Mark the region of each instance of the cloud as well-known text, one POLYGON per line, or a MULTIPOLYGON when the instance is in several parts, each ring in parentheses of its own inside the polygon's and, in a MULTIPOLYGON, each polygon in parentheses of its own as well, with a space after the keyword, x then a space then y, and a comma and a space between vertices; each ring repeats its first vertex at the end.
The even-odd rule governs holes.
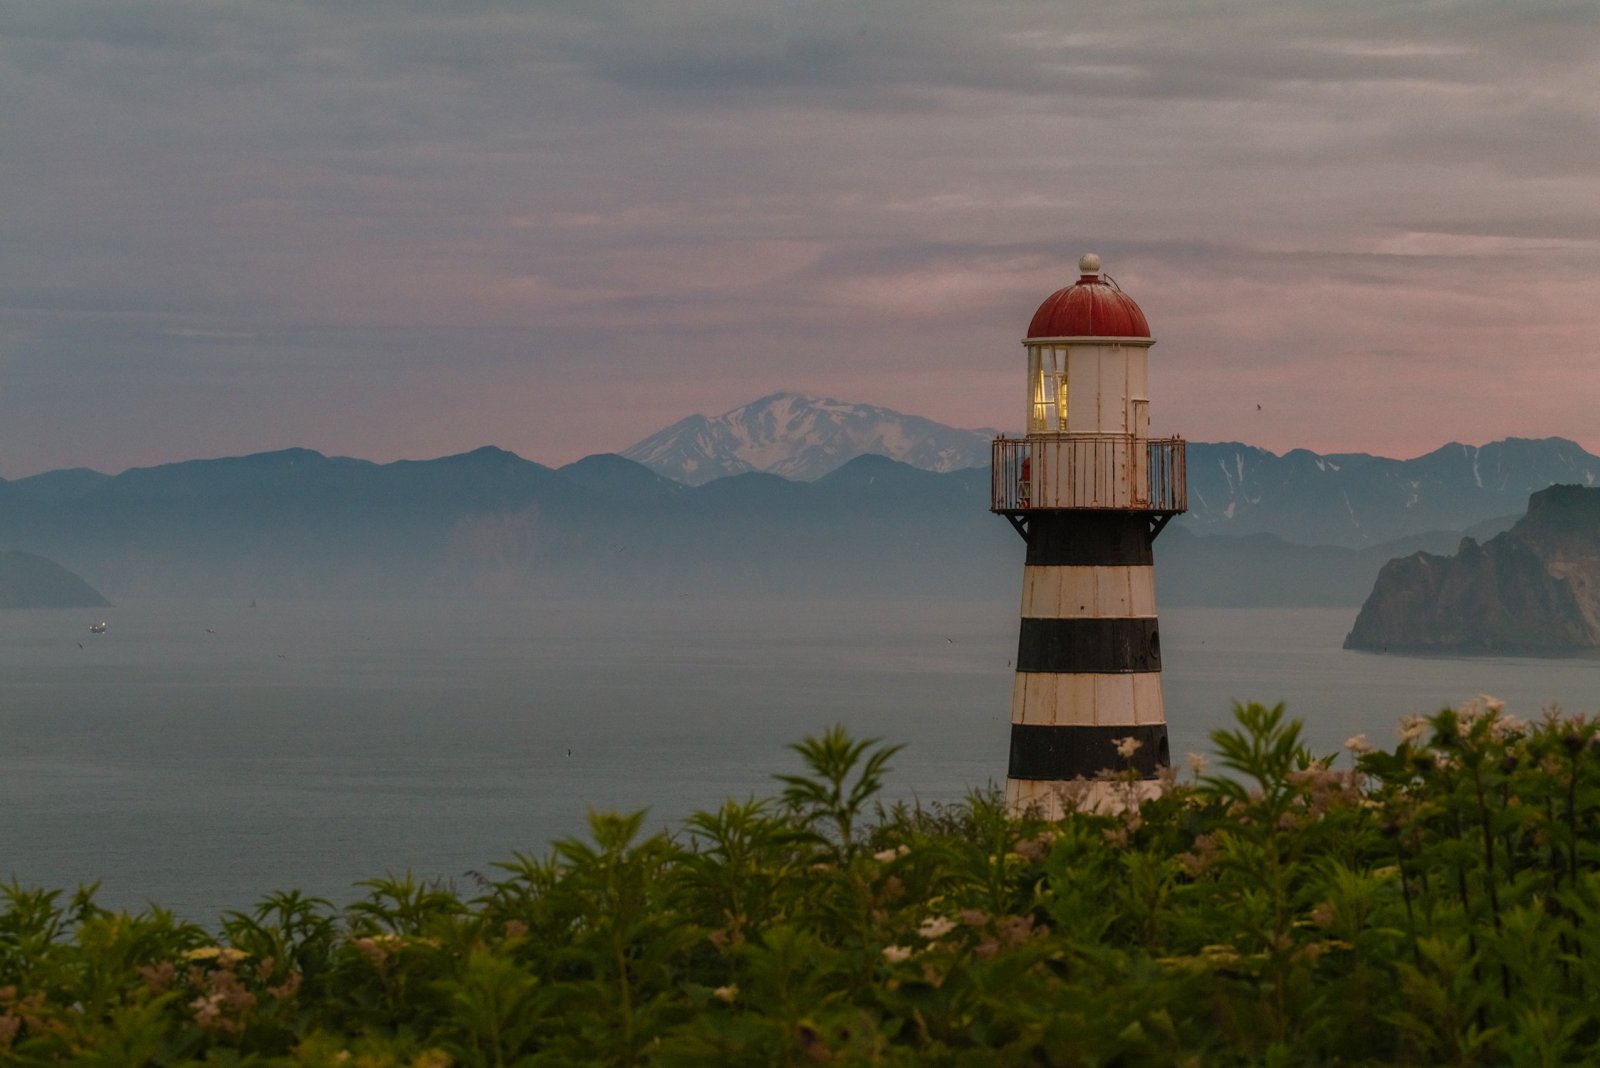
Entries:
POLYGON ((1469 234, 1409 231, 1382 239, 1373 250, 1379 254, 1405 256, 1504 257, 1515 255, 1573 250, 1600 251, 1600 240, 1535 236, 1531 235, 1469 234))
POLYGON ((301 443, 372 457, 456 451, 489 441, 550 461, 626 444, 687 411, 729 408, 780 385, 895 404, 968 425, 1013 423, 1015 340, 1037 300, 1068 280, 1077 254, 1092 246, 1147 310, 1170 361, 1171 411, 1190 405, 1187 433, 1228 437, 1229 375, 1278 392, 1266 410, 1290 410, 1296 390, 1327 396, 1318 419, 1254 424, 1262 445, 1425 446, 1473 404, 1465 381, 1508 351, 1522 352, 1527 379, 1566 387, 1477 406, 1487 436, 1549 425, 1582 436, 1571 397, 1592 396, 1600 378, 1571 354, 1590 346, 1600 187, 1592 73, 1600 43, 1589 3, 1348 3, 1139 0, 1113 5, 937 0, 588 0, 219 4, 190 0, 13 0, 0 18, 0 474, 82 462, 101 467, 301 443), (1328 363, 1450 379, 1450 388, 1392 405, 1325 378, 1328 363), (91 447, 80 424, 117 428, 91 447), (619 407, 618 380, 639 390, 619 407), (374 414, 340 419, 338 404, 374 414))

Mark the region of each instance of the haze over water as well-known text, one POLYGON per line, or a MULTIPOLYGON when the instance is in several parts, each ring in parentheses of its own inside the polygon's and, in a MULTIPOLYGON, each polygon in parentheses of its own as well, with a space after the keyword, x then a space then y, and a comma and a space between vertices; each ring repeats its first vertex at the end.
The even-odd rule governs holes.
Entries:
MULTIPOLYGON (((318 601, 234 603, 128 599, 114 609, 0 613, 0 876, 54 888, 103 880, 102 903, 131 909, 152 901, 200 923, 291 886, 344 904, 356 897, 355 880, 408 869, 470 889, 471 876, 518 851, 542 853, 552 838, 583 834, 585 810, 650 808, 650 826, 675 827, 687 813, 731 797, 774 793, 773 773, 797 769, 785 745, 832 723, 906 745, 890 776, 888 796, 948 802, 1004 777, 1017 620, 1014 597, 989 601, 745 602, 318 601), (87 625, 104 617, 109 631, 91 636, 87 625)), ((1332 751, 1357 732, 1387 744, 1399 717, 1490 692, 1527 717, 1554 700, 1571 712, 1600 709, 1600 660, 1424 659, 1373 656, 1340 650, 1353 609, 1162 609, 1165 694, 1174 756, 1210 749, 1206 734, 1228 724, 1232 700, 1286 701, 1318 753, 1332 751)))

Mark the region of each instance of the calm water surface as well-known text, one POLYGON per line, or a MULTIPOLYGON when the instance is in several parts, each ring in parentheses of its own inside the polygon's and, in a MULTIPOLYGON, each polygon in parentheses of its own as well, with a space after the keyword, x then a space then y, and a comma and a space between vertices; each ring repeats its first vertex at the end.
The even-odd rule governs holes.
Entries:
MULTIPOLYGON (((795 769, 785 744, 832 723, 907 744, 891 779, 891 795, 948 801, 1003 777, 1017 606, 1004 602, 718 604, 714 603, 314 602, 242 604, 131 600, 97 615, 80 611, 0 613, 0 876, 54 888, 101 879, 103 903, 130 908, 152 901, 202 923, 287 886, 348 902, 354 881, 393 870, 458 881, 519 851, 542 852, 549 839, 581 833, 588 808, 650 809, 652 825, 667 826, 728 796, 771 793, 771 773, 795 769), (87 626, 103 616, 108 632, 91 636, 87 626)), ((1228 723, 1233 700, 1286 701, 1318 751, 1332 751, 1357 731, 1388 742, 1400 716, 1491 692, 1527 716, 1554 701, 1575 712, 1600 709, 1600 660, 1413 659, 1344 652, 1338 647, 1355 613, 1342 609, 1164 609, 1164 675, 1174 754, 1209 749, 1206 733, 1228 723)))

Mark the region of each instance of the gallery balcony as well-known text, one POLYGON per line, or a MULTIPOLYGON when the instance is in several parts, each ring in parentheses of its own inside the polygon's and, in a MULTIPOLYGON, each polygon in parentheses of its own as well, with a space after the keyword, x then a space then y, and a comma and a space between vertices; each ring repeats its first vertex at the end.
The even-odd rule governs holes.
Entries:
POLYGON ((1180 438, 1149 439, 1117 434, 1063 434, 1032 435, 1024 438, 1000 437, 993 442, 991 511, 1016 518, 1035 511, 1092 509, 1137 511, 1167 518, 1186 511, 1185 441, 1180 438))

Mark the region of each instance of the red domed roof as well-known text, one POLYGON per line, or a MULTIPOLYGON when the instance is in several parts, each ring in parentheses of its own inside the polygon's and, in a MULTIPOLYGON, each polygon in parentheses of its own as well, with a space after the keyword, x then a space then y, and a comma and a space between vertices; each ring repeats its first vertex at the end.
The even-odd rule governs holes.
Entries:
POLYGON ((1143 313, 1135 301, 1114 284, 1101 279, 1099 257, 1091 253, 1080 258, 1081 277, 1078 282, 1055 292, 1040 305, 1029 326, 1027 338, 1084 337, 1151 338, 1150 329, 1143 313))

